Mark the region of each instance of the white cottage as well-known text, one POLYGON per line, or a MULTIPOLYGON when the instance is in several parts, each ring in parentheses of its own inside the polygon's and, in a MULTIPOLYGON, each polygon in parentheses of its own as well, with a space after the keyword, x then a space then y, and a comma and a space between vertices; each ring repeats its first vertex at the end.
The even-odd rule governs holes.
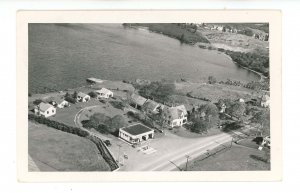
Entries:
POLYGON ((41 116, 47 117, 52 116, 56 114, 56 109, 53 105, 42 102, 40 104, 35 107, 34 111, 36 115, 41 116))
POLYGON ((107 98, 113 97, 113 92, 105 88, 101 88, 100 90, 95 91, 97 95, 97 99, 104 98, 109 99, 107 98))
POLYGON ((64 108, 70 106, 69 102, 64 99, 64 97, 60 97, 62 98, 57 98, 52 100, 52 101, 49 103, 55 107, 60 108, 64 108))
POLYGON ((164 120, 168 125, 172 127, 181 126, 187 122, 187 111, 184 105, 179 105, 181 106, 165 108, 163 111, 163 115, 162 115, 164 120))
POLYGON ((77 99, 76 97, 77 102, 88 102, 90 100, 90 96, 84 93, 80 92, 77 94, 77 99))

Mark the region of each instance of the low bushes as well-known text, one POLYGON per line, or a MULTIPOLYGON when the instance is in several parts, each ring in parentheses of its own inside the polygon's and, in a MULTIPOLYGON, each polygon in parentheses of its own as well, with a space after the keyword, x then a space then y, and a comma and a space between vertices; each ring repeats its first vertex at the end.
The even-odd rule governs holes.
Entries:
POLYGON ((62 131, 70 133, 77 135, 81 137, 86 137, 90 134, 88 132, 80 129, 76 127, 69 126, 62 123, 57 122, 53 120, 48 119, 44 117, 35 115, 33 114, 29 114, 28 117, 29 120, 42 124, 43 124, 56 129, 62 131))

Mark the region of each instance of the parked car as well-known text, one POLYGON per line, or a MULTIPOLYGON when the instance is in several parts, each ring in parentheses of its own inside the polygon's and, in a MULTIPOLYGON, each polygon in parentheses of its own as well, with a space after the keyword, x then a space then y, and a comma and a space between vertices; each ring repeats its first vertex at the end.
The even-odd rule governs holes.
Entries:
POLYGON ((111 142, 109 140, 105 140, 104 142, 106 146, 111 146, 111 142))

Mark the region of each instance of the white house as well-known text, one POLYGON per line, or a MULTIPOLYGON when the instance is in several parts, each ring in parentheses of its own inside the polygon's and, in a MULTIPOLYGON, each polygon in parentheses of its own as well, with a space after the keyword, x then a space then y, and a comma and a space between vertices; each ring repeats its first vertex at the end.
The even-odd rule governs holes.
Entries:
POLYGON ((56 114, 56 109, 53 105, 42 102, 40 104, 35 107, 34 111, 36 115, 41 116, 47 117, 52 116, 56 114))
POLYGON ((141 142, 146 141, 149 139, 152 139, 154 136, 154 130, 142 124, 138 123, 127 127, 120 128, 119 131, 119 137, 124 140, 132 144, 136 144, 141 142))
POLYGON ((270 97, 267 95, 263 95, 261 98, 261 106, 264 107, 269 107, 270 105, 270 97))
POLYGON ((77 99, 76 97, 77 102, 88 102, 90 100, 90 96, 84 93, 80 92, 77 94, 77 99))
POLYGON ((162 114, 164 120, 169 126, 173 127, 177 126, 181 126, 187 122, 187 113, 186 109, 184 105, 179 105, 181 106, 174 107, 164 108, 163 112, 163 116, 162 114))
POLYGON ((63 98, 57 98, 52 100, 52 101, 49 103, 55 107, 60 108, 62 108, 70 106, 69 102, 67 101, 62 97, 63 98))
POLYGON ((225 113, 226 107, 225 103, 223 103, 221 107, 220 113, 225 113))
POLYGON ((105 88, 101 88, 100 90, 95 91, 97 95, 97 99, 104 98, 109 99, 107 98, 113 97, 113 92, 105 88))

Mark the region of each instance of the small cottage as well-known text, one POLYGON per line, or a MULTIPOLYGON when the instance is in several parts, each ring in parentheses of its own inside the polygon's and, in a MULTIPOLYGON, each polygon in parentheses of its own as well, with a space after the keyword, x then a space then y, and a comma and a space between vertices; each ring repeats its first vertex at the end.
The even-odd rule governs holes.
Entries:
POLYGON ((270 106, 270 97, 267 95, 263 95, 261 98, 261 105, 262 107, 266 107, 266 108, 270 106))
POLYGON ((47 103, 41 102, 40 104, 35 107, 34 112, 36 115, 41 116, 47 117, 52 116, 56 114, 56 108, 52 105, 47 103))
POLYGON ((104 98, 109 99, 107 98, 113 97, 113 92, 105 88, 101 88, 100 90, 95 91, 97 95, 97 99, 104 98))
POLYGON ((50 101, 50 104, 54 106, 54 107, 61 108, 69 107, 70 106, 69 102, 64 99, 64 97, 60 97, 62 98, 56 98, 50 101))
POLYGON ((135 107, 135 108, 140 110, 147 100, 147 99, 143 97, 133 93, 130 97, 130 104, 135 107))
POLYGON ((77 94, 77 99, 76 97, 77 102, 88 102, 90 100, 90 96, 84 93, 80 92, 77 94))

